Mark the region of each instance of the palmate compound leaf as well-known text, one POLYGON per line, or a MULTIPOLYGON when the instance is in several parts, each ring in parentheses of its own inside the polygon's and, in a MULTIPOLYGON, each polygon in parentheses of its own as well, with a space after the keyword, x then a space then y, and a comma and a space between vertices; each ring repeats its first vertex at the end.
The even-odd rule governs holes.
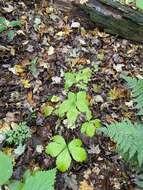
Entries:
POLYGON ((67 89, 71 87, 76 81, 75 79, 75 75, 76 74, 72 73, 66 72, 68 73, 65 73, 64 77, 65 75, 65 89, 67 89))
POLYGON ((69 125, 71 125, 75 123, 78 115, 79 113, 75 106, 72 106, 69 110, 66 115, 69 122, 69 125))
POLYGON ((91 70, 88 68, 84 68, 86 69, 83 69, 77 72, 73 73, 69 72, 65 73, 64 77, 65 79, 65 89, 66 89, 70 88, 73 84, 81 89, 85 89, 87 88, 87 84, 91 76, 91 70))
POLYGON ((87 136, 92 137, 94 136, 96 129, 100 127, 101 125, 101 121, 98 119, 94 119, 96 120, 92 120, 88 122, 86 122, 82 124, 81 128, 80 132, 81 130, 81 133, 85 133, 87 136))
POLYGON ((87 154, 84 148, 80 147, 82 146, 82 141, 79 139, 75 139, 71 141, 68 145, 69 150, 74 160, 78 162, 82 162, 86 160, 87 156, 87 154))
POLYGON ((90 120, 92 116, 91 113, 91 112, 88 106, 89 106, 89 103, 86 96, 86 92, 85 91, 81 91, 77 93, 77 96, 76 105, 79 111, 83 113, 86 113, 87 120, 90 120))
POLYGON ((69 166, 70 168, 71 160, 72 160, 68 149, 67 150, 67 146, 59 155, 56 160, 56 165, 58 169, 62 172, 66 172, 64 171, 68 170, 69 166))
POLYGON ((74 124, 75 122, 79 113, 81 112, 86 114, 87 119, 90 120, 92 116, 91 113, 91 112, 88 106, 89 104, 88 100, 86 98, 86 92, 82 91, 81 91, 76 94, 71 92, 68 93, 68 99, 65 100, 60 106, 58 110, 59 116, 63 117, 65 114, 65 112, 68 120, 69 126, 75 125, 74 124))
POLYGON ((82 82, 87 84, 91 76, 91 70, 89 68, 85 68, 85 69, 79 71, 76 75, 76 81, 78 84, 81 80, 82 82))
POLYGON ((32 175, 26 179, 24 186, 22 189, 23 190, 54 190, 54 186, 56 175, 56 169, 51 169, 53 170, 44 171, 40 171, 36 172, 32 175))
POLYGON ((76 100, 76 95, 74 93, 70 92, 68 94, 68 99, 63 102, 60 106, 58 110, 59 116, 62 117, 67 111, 68 113, 68 111, 73 105, 76 100))
POLYGON ((12 175, 13 170, 12 159, 8 156, 4 154, 4 153, 0 151, 0 185, 2 185, 7 182, 12 175))
MULTIPOLYGON (((73 158, 75 161, 80 162, 85 161, 87 156, 86 151, 81 147, 82 145, 82 143, 80 139, 75 139, 71 141, 68 145, 65 144, 65 140, 60 136, 58 134, 58 142, 60 142, 59 145, 59 150, 57 150, 57 144, 56 146, 53 144, 54 142, 49 143, 49 144, 46 148, 46 153, 51 155, 53 157, 57 156, 56 161, 56 165, 58 169, 62 172, 65 172, 70 166, 72 159, 73 158), (62 142, 62 149, 60 146, 61 144, 61 140, 62 142), (56 151, 54 148, 54 145, 56 147, 56 151), (72 158, 71 157, 72 155, 72 158)), ((57 136, 56 137, 57 139, 57 136)), ((54 140, 54 137, 53 138, 54 140)))
POLYGON ((55 135, 57 136, 54 136, 52 140, 54 140, 46 146, 46 153, 52 156, 53 157, 57 157, 66 147, 66 143, 63 137, 59 135, 55 135))

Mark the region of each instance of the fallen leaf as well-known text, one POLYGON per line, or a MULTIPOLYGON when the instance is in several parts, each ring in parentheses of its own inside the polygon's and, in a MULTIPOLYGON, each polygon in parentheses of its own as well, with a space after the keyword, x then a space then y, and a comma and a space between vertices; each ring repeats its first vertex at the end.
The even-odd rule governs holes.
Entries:
POLYGON ((29 91, 27 95, 27 99, 28 103, 32 106, 35 106, 36 105, 33 99, 33 94, 31 90, 30 93, 29 91))
POLYGON ((14 9, 14 7, 12 5, 8 4, 7 3, 7 7, 3 7, 2 9, 6 12, 9 13, 13 11, 14 9))
POLYGON ((80 27, 80 23, 78 22, 72 22, 71 27, 72 28, 79 28, 80 27))
POLYGON ((51 45, 48 50, 48 55, 52 55, 56 52, 54 52, 54 49, 51 45))
POLYGON ((22 83, 25 89, 26 88, 30 88, 31 86, 31 85, 29 81, 29 80, 22 79, 22 83))
POLYGON ((125 95, 123 90, 119 88, 115 87, 114 88, 110 90, 108 94, 110 99, 112 100, 116 100, 120 98, 123 98, 125 95))
POLYGON ((92 186, 88 184, 86 180, 83 180, 85 181, 80 182, 79 190, 94 190, 96 189, 92 189, 94 188, 92 186))

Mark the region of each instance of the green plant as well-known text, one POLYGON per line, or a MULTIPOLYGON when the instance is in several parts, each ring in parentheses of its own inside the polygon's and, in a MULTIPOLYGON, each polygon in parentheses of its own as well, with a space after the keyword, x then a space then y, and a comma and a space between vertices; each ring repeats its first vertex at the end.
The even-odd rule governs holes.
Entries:
POLYGON ((23 123, 19 123, 15 129, 10 129, 9 131, 5 132, 6 140, 7 143, 10 144, 14 144, 18 145, 21 144, 27 139, 31 137, 31 133, 27 125, 26 126, 26 122, 21 122, 23 123))
POLYGON ((101 120, 97 119, 93 120, 83 123, 80 130, 82 132, 80 133, 85 133, 87 136, 92 137, 93 137, 96 131, 96 129, 100 127, 101 125, 101 120))
POLYGON ((11 158, 2 152, 0 150, 0 172, 1 170, 0 175, 0 185, 2 185, 6 183, 12 175, 13 169, 12 161, 11 158))
POLYGON ((133 161, 138 163, 138 164, 140 168, 143 164, 143 125, 139 124, 132 124, 130 120, 123 120, 125 121, 112 123, 112 124, 107 126, 107 128, 103 127, 98 129, 99 132, 103 132, 106 136, 110 137, 116 144, 117 142, 117 151, 124 157, 130 161, 134 160, 133 161))
POLYGON ((10 21, 3 17, 0 17, 0 33, 5 32, 3 31, 7 31, 8 39, 10 41, 12 41, 14 37, 15 31, 16 30, 10 30, 16 27, 20 27, 21 25, 21 21, 17 20, 10 21))
POLYGON ((143 1, 141 0, 116 0, 119 1, 121 3, 126 4, 130 4, 131 3, 135 4, 136 7, 140 9, 143 9, 143 1))
POLYGON ((136 109, 139 109, 138 115, 142 115, 143 113, 143 94, 142 96, 143 92, 143 79, 131 78, 133 77, 126 76, 121 77, 127 82, 130 89, 131 89, 133 100, 136 105, 135 106, 136 109))
POLYGON ((36 57, 29 63, 31 63, 30 70, 33 76, 36 76, 38 72, 36 65, 37 66, 38 57, 36 57))
POLYGON ((30 190, 28 189, 33 190, 54 190, 54 186, 56 174, 56 169, 51 169, 53 170, 43 171, 39 171, 35 172, 26 179, 24 183, 23 188, 20 190, 30 190))
POLYGON ((45 117, 47 117, 51 115, 54 109, 52 106, 46 105, 42 107, 42 110, 45 117))
POLYGON ((88 68, 84 68, 86 69, 83 69, 77 72, 73 73, 69 72, 65 73, 65 89, 69 89, 73 84, 81 89, 87 89, 87 84, 90 79, 91 75, 91 70, 88 68))
POLYGON ((2 152, 0 150, 0 185, 6 185, 8 186, 10 190, 30 190, 28 189, 35 190, 54 190, 54 186, 56 175, 56 169, 54 169, 46 171, 36 171, 32 173, 31 174, 28 170, 23 177, 23 180, 20 181, 16 180, 12 180, 10 179, 12 175, 13 171, 12 158, 11 158, 2 152))
POLYGON ((68 122, 70 125, 74 125, 75 122, 79 113, 82 112, 80 113, 85 113, 88 121, 89 120, 90 120, 92 116, 91 113, 91 112, 88 106, 89 106, 89 103, 86 97, 86 92, 82 91, 81 91, 77 93, 69 92, 68 95, 68 99, 65 100, 60 106, 58 110, 58 113, 60 117, 63 117, 66 113, 67 120, 68 118, 68 122))
POLYGON ((61 172, 65 172, 70 166, 72 158, 76 161, 78 162, 82 162, 86 160, 87 156, 86 151, 81 147, 82 145, 82 141, 79 139, 75 139, 70 142, 71 143, 66 144, 66 143, 63 137, 59 135, 57 135, 52 138, 52 142, 49 143, 46 148, 46 153, 52 156, 53 157, 57 157, 56 159, 56 163, 57 167, 61 172))

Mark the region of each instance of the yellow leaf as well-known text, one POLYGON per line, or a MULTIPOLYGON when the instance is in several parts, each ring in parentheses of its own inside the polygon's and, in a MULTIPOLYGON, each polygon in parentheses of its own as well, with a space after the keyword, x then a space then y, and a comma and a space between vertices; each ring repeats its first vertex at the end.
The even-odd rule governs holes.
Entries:
POLYGON ((15 65, 15 70, 17 74, 22 74, 24 72, 24 68, 20 65, 15 65))
POLYGON ((114 87, 114 88, 110 90, 108 94, 112 101, 113 100, 117 100, 117 99, 125 97, 125 91, 122 89, 114 87))
POLYGON ((65 35, 66 34, 62 31, 58 31, 60 32, 56 33, 56 37, 57 36, 61 37, 65 35))
POLYGON ((22 83, 25 89, 26 88, 30 88, 31 86, 30 82, 27 80, 23 79, 22 82, 22 83))
POLYGON ((54 12, 54 8, 51 6, 46 8, 46 13, 49 14, 54 12))
POLYGON ((16 56, 15 55, 16 50, 13 48, 11 48, 10 52, 12 56, 16 56))
POLYGON ((5 132, 11 129, 10 124, 1 120, 0 121, 0 132, 5 132))
POLYGON ((92 189, 94 188, 85 181, 87 180, 85 180, 81 182, 80 181, 80 185, 79 190, 94 190, 96 189, 92 189))
POLYGON ((8 147, 7 147, 3 149, 3 152, 7 155, 11 156, 12 154, 13 149, 8 147))

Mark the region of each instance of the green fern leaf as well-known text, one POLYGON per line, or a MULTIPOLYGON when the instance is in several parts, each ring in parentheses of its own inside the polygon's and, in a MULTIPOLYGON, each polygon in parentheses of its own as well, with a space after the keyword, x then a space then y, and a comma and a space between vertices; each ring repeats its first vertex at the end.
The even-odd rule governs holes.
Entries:
POLYGON ((137 161, 140 167, 143 165, 143 126, 140 124, 132 124, 130 120, 125 120, 119 123, 117 122, 111 124, 106 127, 107 128, 103 127, 96 130, 101 133, 102 132, 107 136, 111 138, 117 145, 117 148, 121 154, 122 155, 128 154, 128 160, 131 160, 132 158, 137 159, 134 161, 137 161))
POLYGON ((135 104, 135 108, 139 109, 138 115, 143 115, 143 79, 131 78, 133 77, 126 76, 122 76, 123 79, 127 81, 125 82, 127 82, 130 89, 131 89, 132 93, 133 100, 135 104))

